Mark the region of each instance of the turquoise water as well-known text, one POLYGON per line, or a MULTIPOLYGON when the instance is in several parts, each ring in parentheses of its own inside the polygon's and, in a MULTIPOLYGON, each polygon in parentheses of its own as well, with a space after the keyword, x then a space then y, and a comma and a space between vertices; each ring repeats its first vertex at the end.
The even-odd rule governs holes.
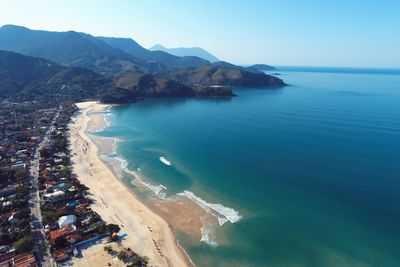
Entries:
POLYGON ((217 204, 223 208, 221 218, 231 218, 223 226, 215 225, 209 237, 217 246, 179 234, 179 238, 197 266, 400 266, 400 76, 398 71, 365 72, 354 70, 330 71, 326 70, 282 68, 280 77, 291 86, 280 89, 234 89, 238 97, 230 99, 170 99, 148 100, 137 104, 114 107, 110 118, 111 126, 99 134, 119 138, 118 156, 125 158, 131 170, 139 170, 150 184, 166 186, 166 198, 188 190, 206 202, 217 204), (161 162, 159 157, 164 157, 171 165, 161 162))

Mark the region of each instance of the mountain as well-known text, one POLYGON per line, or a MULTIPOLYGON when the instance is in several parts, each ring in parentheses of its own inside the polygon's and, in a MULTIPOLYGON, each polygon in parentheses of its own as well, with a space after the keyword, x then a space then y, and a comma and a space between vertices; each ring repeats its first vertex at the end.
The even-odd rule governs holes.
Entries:
POLYGON ((182 47, 176 48, 167 48, 159 44, 157 44, 148 49, 154 51, 162 51, 168 53, 172 55, 183 57, 184 56, 196 56, 206 60, 210 62, 215 62, 220 60, 207 51, 199 47, 192 47, 186 48, 182 47))
POLYGON ((186 68, 170 70, 160 74, 160 77, 167 79, 175 80, 189 86, 195 86, 199 85, 204 86, 227 86, 250 87, 280 87, 285 86, 285 83, 280 79, 276 77, 259 72, 256 73, 237 68, 233 68, 211 65, 205 65, 194 68, 186 68))
POLYGON ((255 64, 248 67, 249 68, 256 69, 262 71, 276 70, 276 68, 272 66, 264 64, 255 64))
POLYGON ((233 96, 232 92, 228 89, 224 88, 210 90, 205 87, 196 88, 185 85, 177 81, 167 79, 159 78, 147 73, 137 72, 126 72, 111 79, 93 71, 81 68, 62 66, 58 64, 44 59, 27 56, 13 52, 0 50, 0 99, 10 98, 16 100, 25 100, 62 98, 77 101, 81 101, 87 99, 97 99, 107 103, 131 103, 147 97, 181 97, 204 96, 233 96))
MULTIPOLYGON (((146 49, 133 40, 129 38, 98 37, 97 38, 110 46, 121 50, 134 57, 146 61, 150 65, 157 61, 170 68, 195 67, 209 63, 208 61, 199 57, 195 56, 177 56, 161 51, 151 51, 146 49)), ((155 66, 151 69, 160 71, 165 69, 156 68, 155 66)))
POLYGON ((71 31, 65 32, 55 32, 36 30, 31 30, 25 27, 10 25, 6 25, 0 28, 0 50, 7 50, 31 56, 44 58, 66 66, 79 67, 87 68, 102 73, 115 73, 127 71, 150 71, 145 61, 136 58, 118 49, 111 47, 100 40, 88 34, 71 31))
POLYGON ((258 69, 253 67, 254 65, 253 66, 245 67, 240 66, 236 65, 223 61, 219 61, 212 63, 209 65, 215 66, 227 68, 236 69, 245 71, 255 73, 263 73, 262 71, 258 69))
POLYGON ((179 97, 202 96, 232 96, 234 95, 230 89, 221 87, 222 88, 217 88, 211 89, 207 86, 187 86, 175 80, 163 79, 149 74, 141 73, 127 72, 114 79, 113 83, 115 87, 130 90, 136 95, 141 98, 150 97, 179 97))
POLYGON ((89 98, 96 98, 105 90, 111 88, 111 81, 101 75, 87 69, 66 67, 47 60, 27 56, 8 51, 0 51, 0 96, 3 98, 13 98, 23 100, 31 100, 37 98, 61 96, 73 100, 81 100, 89 98))

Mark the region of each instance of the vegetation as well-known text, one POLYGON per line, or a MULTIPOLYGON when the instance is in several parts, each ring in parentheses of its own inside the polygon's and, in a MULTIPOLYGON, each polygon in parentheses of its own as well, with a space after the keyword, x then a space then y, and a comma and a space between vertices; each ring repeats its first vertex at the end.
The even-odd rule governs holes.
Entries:
POLYGON ((185 68, 170 70, 160 74, 160 77, 172 80, 176 80, 188 86, 202 86, 219 85, 228 86, 251 87, 280 87, 285 86, 285 83, 279 78, 259 72, 255 72, 240 68, 235 66, 235 67, 216 66, 215 64, 206 65, 194 68, 185 68))
POLYGON ((76 101, 92 98, 98 98, 100 94, 110 86, 110 81, 101 75, 89 70, 61 66, 55 63, 42 59, 30 57, 6 51, 0 51, 0 95, 4 98, 13 97, 14 99, 23 101, 35 99, 39 100, 44 97, 59 97, 65 99, 70 99, 76 101))
POLYGON ((18 253, 23 252, 27 252, 31 251, 33 247, 33 242, 32 237, 31 235, 27 235, 23 237, 16 242, 15 245, 16 250, 18 253))
POLYGON ((104 251, 105 251, 110 254, 111 252, 112 254, 113 250, 111 246, 106 246, 104 247, 104 251))
POLYGON ((118 259, 124 261, 126 261, 127 260, 129 255, 128 254, 125 250, 122 250, 118 252, 117 255, 118 259))
POLYGON ((149 262, 149 258, 145 256, 144 256, 135 255, 131 257, 131 264, 128 265, 128 267, 142 267, 147 266, 148 262, 149 262))
POLYGON ((106 231, 110 233, 118 233, 120 231, 120 227, 118 225, 114 224, 108 224, 106 227, 106 231))
POLYGON ((144 48, 131 39, 117 38, 95 37, 87 34, 70 31, 64 32, 37 31, 18 26, 10 25, 6 25, 0 28, 0 49, 2 49, 24 54, 44 58, 65 65, 90 69, 103 74, 110 76, 126 71, 157 72, 169 68, 190 67, 206 64, 209 62, 201 58, 192 56, 182 57, 175 56, 161 51, 150 51, 144 48))

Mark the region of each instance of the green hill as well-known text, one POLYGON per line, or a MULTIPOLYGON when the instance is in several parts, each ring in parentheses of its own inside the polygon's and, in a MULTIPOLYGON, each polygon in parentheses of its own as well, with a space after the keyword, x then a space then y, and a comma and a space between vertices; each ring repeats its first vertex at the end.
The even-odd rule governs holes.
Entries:
POLYGON ((160 74, 160 77, 167 79, 176 80, 181 82, 189 86, 195 86, 199 85, 204 86, 213 86, 217 85, 222 86, 255 87, 280 87, 285 86, 285 83, 279 78, 259 72, 251 72, 237 68, 232 68, 210 65, 205 65, 195 68, 186 68, 170 70, 160 74))

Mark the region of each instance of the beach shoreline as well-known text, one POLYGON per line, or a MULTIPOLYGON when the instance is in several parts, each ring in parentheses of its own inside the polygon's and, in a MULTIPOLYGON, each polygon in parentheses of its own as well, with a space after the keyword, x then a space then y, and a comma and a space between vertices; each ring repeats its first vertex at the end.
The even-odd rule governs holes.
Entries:
POLYGON ((167 222, 139 200, 134 194, 113 172, 99 157, 99 147, 87 132, 90 123, 90 127, 91 131, 104 127, 99 119, 92 120, 91 116, 99 116, 99 114, 88 114, 90 113, 101 112, 107 109, 110 105, 103 105, 96 102, 85 102, 76 104, 81 111, 78 115, 74 117, 73 122, 70 127, 70 142, 72 154, 73 171, 81 182, 90 188, 89 191, 94 202, 92 209, 98 213, 107 223, 115 223, 121 226, 121 234, 128 234, 122 243, 125 247, 129 247, 140 255, 150 257, 149 266, 194 266, 186 252, 180 245, 176 239, 173 229, 167 222))

